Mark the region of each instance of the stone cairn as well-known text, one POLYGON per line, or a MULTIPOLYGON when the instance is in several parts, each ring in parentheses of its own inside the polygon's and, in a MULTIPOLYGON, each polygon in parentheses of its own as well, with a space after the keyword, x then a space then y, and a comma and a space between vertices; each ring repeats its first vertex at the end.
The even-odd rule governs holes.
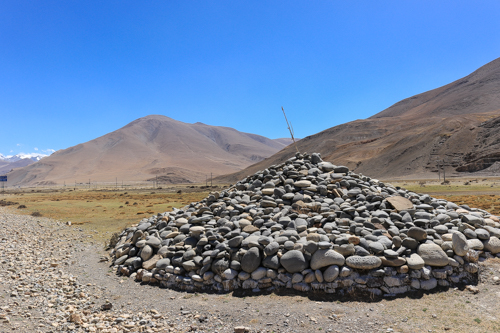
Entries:
POLYGON ((415 291, 475 283, 478 277, 478 258, 500 257, 500 225, 498 217, 482 210, 411 192, 350 171, 344 166, 338 166, 322 161, 320 154, 297 154, 294 158, 256 173, 220 192, 212 192, 207 198, 182 208, 143 219, 135 226, 127 228, 120 234, 118 243, 111 252, 114 266, 119 273, 146 283, 156 283, 163 287, 189 291, 212 291, 225 292, 238 289, 253 291, 293 289, 304 292, 316 292, 345 295, 393 296, 415 291))

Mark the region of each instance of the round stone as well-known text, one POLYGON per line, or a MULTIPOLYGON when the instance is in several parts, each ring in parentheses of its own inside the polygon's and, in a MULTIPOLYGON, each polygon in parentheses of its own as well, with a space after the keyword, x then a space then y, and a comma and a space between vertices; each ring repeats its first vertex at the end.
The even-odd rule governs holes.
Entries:
POLYGON ((480 239, 468 239, 467 242, 469 249, 471 249, 479 251, 483 250, 484 246, 480 239))
POLYGON ((222 277, 227 280, 231 280, 235 278, 238 274, 238 271, 234 270, 235 269, 228 268, 223 272, 222 277))
POLYGON ((467 228, 463 230, 463 234, 469 239, 473 239, 477 238, 477 236, 475 232, 475 231, 472 230, 468 228, 467 228))
POLYGON ((398 258, 398 254, 397 252, 390 249, 389 249, 382 251, 384 252, 384 256, 388 259, 393 259, 398 258))
POLYGON ((275 242, 271 242, 264 248, 264 252, 266 255, 267 256, 271 256, 277 253, 279 249, 279 243, 275 242))
POLYGON ((321 249, 328 249, 332 248, 333 244, 331 242, 321 241, 318 243, 318 247, 321 249))
POLYGON ((411 269, 418 270, 424 267, 425 266, 425 262, 418 254, 414 253, 413 253, 406 259, 408 267, 411 269))
POLYGON ((229 261, 225 258, 221 258, 213 261, 211 265, 211 269, 214 273, 222 276, 223 272, 227 269, 228 269, 230 265, 229 261))
POLYGON ((285 268, 287 272, 292 273, 296 273, 302 271, 308 267, 308 263, 305 258, 302 252, 297 250, 292 250, 287 252, 282 256, 280 260, 280 264, 285 268))
POLYGON ((261 267, 260 267, 256 269, 251 273, 251 278, 254 280, 259 280, 265 277, 266 277, 267 273, 267 268, 261 267))
POLYGON ((259 248, 257 247, 251 247, 243 256, 241 262, 241 266, 242 270, 246 272, 251 273, 260 266, 261 262, 261 258, 259 248))
POLYGON ((408 230, 407 235, 407 236, 412 238, 416 240, 417 241, 422 241, 426 239, 427 239, 427 235, 426 231, 422 228, 416 227, 412 227, 408 230))
POLYGON ((401 246, 402 242, 401 238, 398 236, 394 236, 392 239, 392 241, 394 245, 394 247, 399 248, 401 246))
POLYGON ((448 233, 449 230, 447 226, 443 225, 438 225, 433 228, 436 232, 440 234, 444 234, 448 233))
POLYGON ((146 245, 142 248, 141 253, 141 255, 140 255, 143 261, 148 261, 146 260, 150 259, 153 254, 153 249, 151 246, 147 245, 146 245))
POLYGON ((403 265, 406 263, 406 259, 401 257, 392 258, 380 257, 380 258, 382 261, 382 265, 385 266, 394 267, 398 267, 403 265))
POLYGON ((312 256, 310 265, 312 270, 320 269, 320 268, 332 265, 337 265, 342 266, 345 262, 345 258, 338 252, 331 249, 318 249, 312 256))
POLYGON ((198 236, 204 232, 205 230, 206 229, 202 226, 194 226, 190 228, 189 231, 193 236, 198 236))
POLYGON ((456 232, 452 234, 452 248, 455 253, 459 256, 463 256, 468 252, 469 248, 465 235, 459 232, 456 232))
POLYGON ((376 268, 382 265, 382 261, 379 257, 373 256, 351 256, 346 259, 346 265, 352 268, 357 269, 363 269, 363 270, 376 268))
POLYGON ((301 188, 306 187, 310 187, 312 183, 310 182, 312 181, 304 180, 299 180, 294 183, 295 186, 301 188))
POLYGON ((372 253, 377 254, 381 254, 383 253, 385 248, 383 244, 379 242, 375 241, 377 242, 372 242, 369 244, 369 248, 372 253))
POLYGON ((329 266, 323 273, 323 278, 325 282, 333 282, 338 276, 340 271, 338 266, 336 265, 331 265, 333 266, 329 266))
POLYGON ((166 267, 170 265, 170 259, 168 258, 164 258, 159 260, 156 262, 156 268, 160 269, 158 270, 162 270, 166 269, 166 267))
POLYGON ((243 236, 237 236, 228 240, 227 243, 229 247, 235 248, 239 246, 240 246, 241 243, 243 239, 243 236))
POLYGON ((409 237, 406 237, 402 242, 402 246, 409 249, 413 250, 417 249, 417 248, 419 244, 417 240, 413 238, 409 237))
POLYGON ((419 256, 423 259, 426 265, 433 266, 437 266, 439 267, 448 265, 448 255, 444 252, 440 246, 434 243, 426 243, 420 245, 417 252, 419 256))
POLYGON ((153 236, 149 236, 146 241, 146 245, 148 245, 154 248, 160 248, 161 246, 161 240, 156 237, 153 236))
POLYGON ((280 266, 280 261, 277 255, 270 255, 272 256, 267 256, 262 262, 262 264, 264 267, 277 270, 280 266))
POLYGON ((490 252, 493 254, 495 254, 500 253, 500 239, 494 236, 491 236, 489 239, 483 242, 485 250, 490 252))
POLYGON ((478 239, 483 240, 488 240, 490 237, 490 235, 488 231, 484 229, 480 228, 477 228, 475 231, 478 239))
POLYGON ((124 255, 115 260, 114 264, 116 265, 120 265, 124 263, 127 260, 128 256, 129 255, 124 255))

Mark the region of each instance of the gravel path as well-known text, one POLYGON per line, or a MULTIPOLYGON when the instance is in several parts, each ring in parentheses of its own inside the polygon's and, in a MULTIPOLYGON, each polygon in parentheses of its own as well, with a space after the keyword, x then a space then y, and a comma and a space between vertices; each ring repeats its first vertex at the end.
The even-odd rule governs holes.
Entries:
MULTIPOLYGON (((357 302, 337 300, 321 301, 301 295, 275 295, 201 294, 180 292, 137 283, 113 273, 101 244, 92 244, 93 239, 76 226, 68 226, 60 222, 44 218, 15 215, 13 208, 0 208, 0 323, 0 332, 312 332, 430 332, 454 331, 453 318, 439 311, 447 297, 467 304, 464 315, 471 318, 484 314, 482 321, 490 326, 478 326, 478 332, 497 323, 496 311, 484 305, 494 305, 500 294, 500 289, 497 284, 486 284, 478 289, 489 289, 480 299, 467 291, 449 291, 444 293, 425 295, 419 299, 404 299, 357 302), (421 310, 423 303, 430 312, 421 310), (420 312, 412 311, 412 303, 420 312)), ((498 275, 498 265, 495 271, 488 272, 491 276, 498 275)))

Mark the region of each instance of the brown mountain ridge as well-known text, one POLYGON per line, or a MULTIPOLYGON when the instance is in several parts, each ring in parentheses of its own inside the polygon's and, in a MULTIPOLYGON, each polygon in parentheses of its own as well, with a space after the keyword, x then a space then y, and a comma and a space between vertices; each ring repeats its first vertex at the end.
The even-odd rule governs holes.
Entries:
MULTIPOLYGON (((437 177, 438 165, 445 169, 447 174, 455 176, 470 172, 486 175, 497 175, 500 170, 500 58, 483 66, 469 75, 444 86, 403 100, 367 119, 357 120, 330 128, 301 140, 296 144, 301 152, 320 152, 324 160, 339 165, 345 165, 355 172, 383 179, 437 177)), ((295 154, 295 147, 291 145, 274 155, 243 170, 233 174, 219 177, 218 181, 234 182, 269 166, 283 162, 295 154)))
POLYGON ((54 153, 38 162, 23 168, 16 169, 8 174, 9 185, 78 183, 97 182, 115 182, 115 179, 129 181, 142 181, 158 177, 161 181, 171 183, 180 183, 205 181, 206 176, 226 174, 239 170, 272 155, 286 146, 286 142, 281 139, 273 140, 254 134, 240 132, 232 128, 208 125, 201 123, 188 124, 160 115, 150 115, 136 120, 117 130, 95 139, 54 153))

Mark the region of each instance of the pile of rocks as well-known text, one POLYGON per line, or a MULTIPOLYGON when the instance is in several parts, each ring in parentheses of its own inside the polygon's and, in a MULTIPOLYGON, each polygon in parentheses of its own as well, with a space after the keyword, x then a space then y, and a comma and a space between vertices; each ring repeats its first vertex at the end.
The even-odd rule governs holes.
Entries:
POLYGON ((476 282, 479 256, 485 257, 500 256, 500 225, 498 217, 482 210, 411 192, 350 171, 344 166, 338 166, 322 161, 320 154, 297 154, 294 158, 257 173, 220 192, 214 192, 200 202, 144 219, 137 225, 126 229, 120 234, 118 243, 111 252, 114 266, 120 274, 129 275, 142 282, 157 283, 164 287, 193 291, 228 291, 241 288, 255 291, 285 289, 343 294, 367 293, 373 296, 392 295, 476 282))

